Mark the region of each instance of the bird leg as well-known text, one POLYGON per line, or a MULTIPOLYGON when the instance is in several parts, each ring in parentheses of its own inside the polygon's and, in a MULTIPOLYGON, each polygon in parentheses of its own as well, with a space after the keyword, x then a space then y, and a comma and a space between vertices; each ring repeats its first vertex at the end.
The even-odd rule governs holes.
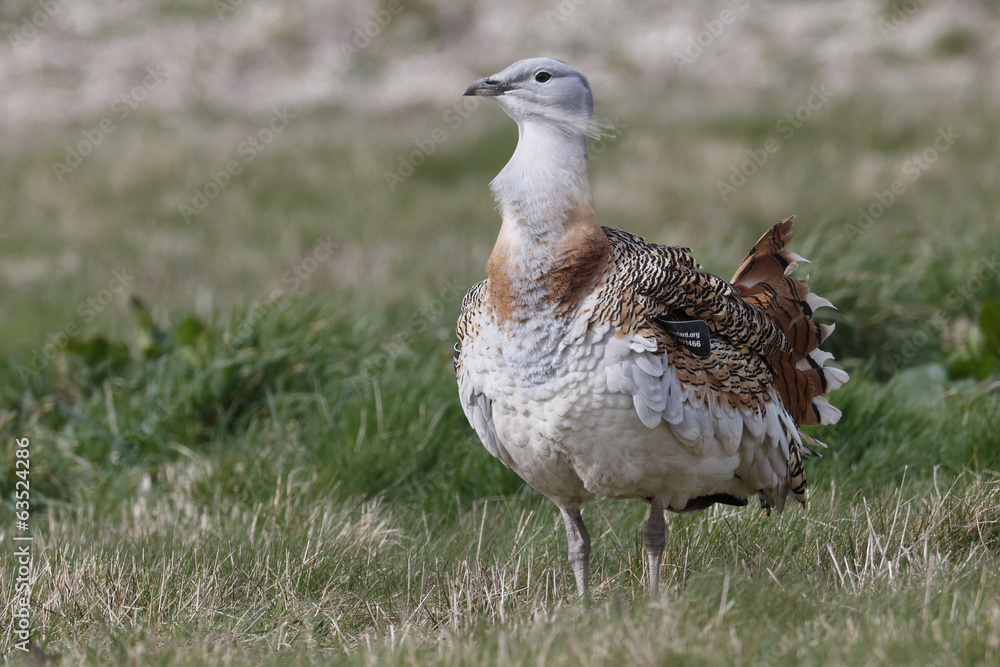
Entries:
POLYGON ((569 562, 573 570, 576 581, 579 597, 585 597, 588 591, 589 575, 590 539, 579 508, 560 508, 566 529, 568 541, 569 562))
POLYGON ((664 509, 654 499, 651 504, 649 518, 643 532, 643 541, 647 556, 649 581, 649 595, 655 595, 658 589, 660 568, 666 541, 665 532, 664 509))

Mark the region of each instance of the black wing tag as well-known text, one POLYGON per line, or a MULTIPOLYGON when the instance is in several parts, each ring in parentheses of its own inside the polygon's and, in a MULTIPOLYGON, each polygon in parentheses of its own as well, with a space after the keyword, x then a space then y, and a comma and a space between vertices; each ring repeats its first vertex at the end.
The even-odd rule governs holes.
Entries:
POLYGON ((707 323, 701 320, 683 321, 674 321, 658 320, 668 332, 695 354, 702 358, 707 358, 711 353, 709 329, 707 323))

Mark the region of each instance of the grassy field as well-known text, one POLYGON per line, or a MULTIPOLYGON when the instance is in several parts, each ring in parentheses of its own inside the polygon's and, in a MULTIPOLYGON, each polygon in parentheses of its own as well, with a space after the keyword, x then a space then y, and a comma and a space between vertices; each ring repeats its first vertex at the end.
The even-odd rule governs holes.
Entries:
MULTIPOLYGON (((658 242, 690 246, 709 271, 728 276, 761 231, 784 215, 798 215, 793 250, 809 258, 812 288, 838 305, 830 348, 853 379, 831 398, 845 413, 840 424, 813 432, 831 447, 809 465, 810 503, 769 518, 746 507, 668 518, 664 592, 647 600, 640 552, 644 505, 604 500, 585 509, 594 540, 592 604, 577 602, 558 511, 485 452, 461 412, 450 366, 454 324, 464 289, 480 279, 499 224, 486 185, 514 149, 515 128, 500 111, 483 106, 452 128, 442 109, 423 106, 362 117, 342 107, 300 109, 250 161, 240 147, 273 120, 266 114, 233 115, 200 108, 173 115, 149 112, 128 119, 61 181, 52 166, 101 118, 86 118, 37 137, 5 137, 0 173, 0 315, 5 325, 0 347, 0 596, 6 629, 15 605, 17 438, 30 438, 31 642, 36 658, 63 664, 720 664, 991 664, 1000 652, 1000 297, 1000 114, 973 98, 835 91, 800 113, 818 83, 806 72, 791 85, 727 105, 693 83, 641 92, 664 105, 598 101, 598 113, 615 120, 618 133, 595 147, 591 170, 599 218, 658 242), (390 190, 385 177, 438 127, 448 138, 390 190), (232 160, 241 168, 227 179, 218 176, 232 160)), ((31 665, 5 629, 0 654, 31 665)))

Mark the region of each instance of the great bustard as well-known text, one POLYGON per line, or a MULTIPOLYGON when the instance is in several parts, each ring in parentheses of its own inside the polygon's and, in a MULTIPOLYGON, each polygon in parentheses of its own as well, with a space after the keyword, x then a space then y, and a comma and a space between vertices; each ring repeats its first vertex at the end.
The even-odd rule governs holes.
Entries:
POLYGON ((787 496, 803 502, 807 485, 801 460, 817 443, 797 429, 802 424, 834 424, 841 414, 822 397, 849 379, 845 371, 823 365, 832 355, 817 348, 833 328, 813 321, 812 313, 829 302, 810 293, 805 282, 789 276, 801 258, 783 248, 790 236, 792 217, 773 226, 750 251, 730 282, 700 271, 688 249, 648 244, 641 237, 597 224, 587 174, 588 140, 593 130, 593 97, 586 77, 563 62, 545 57, 524 60, 470 85, 464 94, 493 98, 518 124, 519 138, 512 158, 490 185, 503 213, 500 233, 487 265, 488 278, 466 294, 459 319, 455 363, 462 408, 487 449, 560 508, 568 536, 569 558, 581 596, 587 592, 590 540, 580 512, 583 502, 598 498, 640 498, 651 506, 643 540, 648 560, 648 586, 655 592, 665 543, 664 510, 679 512, 703 509, 715 503, 743 505, 756 493, 765 509, 782 510, 787 496))

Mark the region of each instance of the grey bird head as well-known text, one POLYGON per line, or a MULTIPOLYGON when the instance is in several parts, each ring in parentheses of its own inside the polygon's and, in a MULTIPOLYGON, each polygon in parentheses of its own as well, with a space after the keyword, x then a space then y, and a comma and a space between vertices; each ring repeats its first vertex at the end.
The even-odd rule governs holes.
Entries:
POLYGON ((592 119, 594 103, 589 83, 585 76, 562 61, 550 58, 532 58, 516 62, 500 72, 472 83, 465 91, 463 95, 490 97, 497 101, 507 114, 520 124, 535 121, 548 121, 593 137, 595 129, 592 119))

